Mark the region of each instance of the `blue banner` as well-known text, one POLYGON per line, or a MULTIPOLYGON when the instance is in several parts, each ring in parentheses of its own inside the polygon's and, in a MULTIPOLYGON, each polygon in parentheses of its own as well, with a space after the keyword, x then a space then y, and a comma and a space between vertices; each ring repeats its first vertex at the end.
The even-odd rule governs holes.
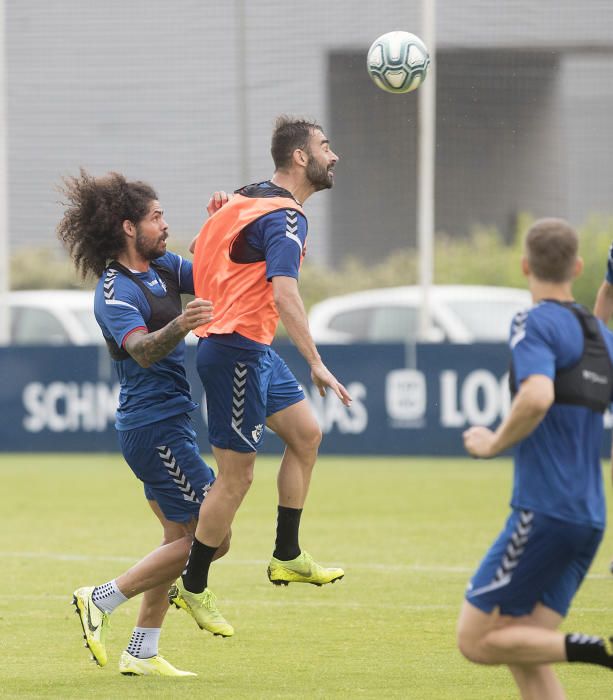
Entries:
MULTIPOLYGON (((351 408, 344 407, 332 391, 322 398, 310 381, 307 365, 292 344, 277 344, 276 348, 302 384, 323 431, 322 454, 463 455, 462 432, 470 424, 495 426, 508 410, 510 400, 507 382, 509 352, 506 345, 492 344, 460 345, 439 344, 410 347, 390 345, 321 346, 320 351, 327 366, 347 388, 353 399, 351 408)), ((114 423, 118 385, 105 347, 0 348, 0 365, 2 369, 0 443, 1 451, 114 451, 118 449, 114 423)), ((202 452, 208 452, 205 403, 195 365, 195 346, 187 346, 188 375, 194 398, 201 406, 194 416, 202 452)), ((283 447, 274 434, 267 432, 262 453, 279 453, 283 447)), ((603 448, 603 455, 608 454, 608 442, 603 448)), ((611 417, 605 418, 610 428, 611 417)))

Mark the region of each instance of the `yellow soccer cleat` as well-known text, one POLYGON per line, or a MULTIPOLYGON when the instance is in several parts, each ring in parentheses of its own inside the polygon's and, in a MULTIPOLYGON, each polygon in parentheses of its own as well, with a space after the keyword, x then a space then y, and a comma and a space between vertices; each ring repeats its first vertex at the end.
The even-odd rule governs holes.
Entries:
POLYGON ((314 561, 310 554, 304 551, 299 556, 294 559, 287 561, 283 561, 272 557, 267 570, 269 580, 276 585, 287 585, 291 582, 308 583, 319 586, 337 581, 344 577, 344 570, 340 568, 326 568, 314 561))
POLYGON ((105 666, 107 662, 107 655, 105 645, 105 639, 107 630, 109 626, 109 615, 100 610, 95 604, 92 599, 92 594, 95 587, 83 587, 74 591, 72 603, 75 607, 83 629, 85 644, 92 654, 94 661, 101 667, 105 666))
POLYGON ((180 670, 176 668, 160 655, 158 655, 148 658, 142 658, 134 657, 125 650, 120 657, 119 670, 122 675, 141 676, 149 676, 186 677, 194 677, 198 675, 192 672, 180 670))
POLYGON ((234 635, 234 628, 226 621, 217 608, 215 595, 207 588, 201 593, 191 593, 184 588, 181 576, 169 589, 168 598, 170 603, 186 611, 193 617, 200 628, 222 637, 228 637, 234 635))

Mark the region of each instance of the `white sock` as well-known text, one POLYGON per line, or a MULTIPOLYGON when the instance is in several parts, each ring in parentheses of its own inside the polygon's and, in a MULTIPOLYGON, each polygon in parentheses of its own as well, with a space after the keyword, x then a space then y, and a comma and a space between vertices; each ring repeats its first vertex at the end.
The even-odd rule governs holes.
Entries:
POLYGON ((135 627, 127 649, 128 653, 137 658, 149 658, 158 655, 158 645, 161 629, 159 628, 151 628, 135 627))
POLYGON ((96 586, 92 594, 92 600, 99 609, 106 613, 110 614, 121 604, 128 600, 119 589, 115 579, 99 586, 96 586))

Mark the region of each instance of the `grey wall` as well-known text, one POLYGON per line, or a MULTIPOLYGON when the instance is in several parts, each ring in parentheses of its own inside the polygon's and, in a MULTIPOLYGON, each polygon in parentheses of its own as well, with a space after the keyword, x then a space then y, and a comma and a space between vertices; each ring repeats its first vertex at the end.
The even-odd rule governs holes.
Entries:
MULTIPOLYGON (((342 157, 335 190, 315 195, 307 204, 311 226, 309 257, 323 262, 337 260, 343 247, 343 224, 358 196, 368 196, 375 212, 412 210, 411 194, 384 193, 394 201, 382 207, 379 186, 385 184, 390 161, 400 163, 399 175, 410 187, 414 172, 415 95, 383 106, 363 70, 363 54, 375 36, 398 27, 420 32, 419 4, 393 0, 381 4, 316 0, 309 3, 176 0, 7 0, 8 116, 11 246, 55 244, 53 229, 61 211, 53 185, 82 165, 97 174, 113 169, 150 181, 158 190, 175 236, 186 242, 200 226, 208 193, 218 187, 229 189, 272 174, 268 146, 273 119, 282 111, 321 119, 342 157), (357 81, 365 87, 361 100, 346 85, 347 105, 335 104, 333 92, 343 89, 342 81, 357 81), (373 156, 378 162, 369 189, 356 181, 373 156), (363 127, 360 112, 379 109, 385 118, 363 127), (348 71, 345 56, 355 55, 355 72, 348 71), (330 51, 340 57, 328 73, 330 51)), ((566 204, 566 214, 578 221, 594 208, 610 211, 611 178, 607 164, 613 148, 606 120, 612 106, 610 49, 613 39, 613 4, 606 0, 575 2, 511 0, 439 0, 437 25, 442 67, 450 49, 554 50, 556 68, 527 77, 525 85, 516 84, 521 105, 512 104, 513 93, 497 86, 522 133, 511 138, 501 125, 490 131, 486 144, 472 160, 471 139, 455 144, 450 122, 478 132, 475 104, 468 111, 469 82, 495 75, 479 64, 454 87, 439 88, 438 218, 447 230, 461 222, 457 205, 484 218, 480 198, 488 185, 487 199, 502 220, 523 204, 524 194, 544 210, 566 204), (507 169, 515 182, 494 192, 491 171, 507 169), (530 84, 534 107, 522 108, 530 84)), ((352 228, 348 245, 365 241, 362 255, 369 255, 370 227, 352 228)), ((488 110, 480 116, 502 119, 508 110, 488 96, 480 98, 488 110)), ((395 230, 394 218, 380 227, 395 230)))

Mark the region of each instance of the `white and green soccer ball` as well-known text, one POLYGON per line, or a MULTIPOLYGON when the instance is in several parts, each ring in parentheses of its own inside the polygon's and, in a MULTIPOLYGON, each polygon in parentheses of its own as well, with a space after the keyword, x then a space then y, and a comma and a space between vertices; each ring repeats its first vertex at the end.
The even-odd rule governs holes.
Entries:
POLYGON ((367 54, 367 70, 374 83, 380 88, 388 92, 397 94, 410 92, 418 88, 425 79, 430 61, 428 50, 422 40, 414 34, 404 31, 393 31, 382 35, 373 42, 367 54))

